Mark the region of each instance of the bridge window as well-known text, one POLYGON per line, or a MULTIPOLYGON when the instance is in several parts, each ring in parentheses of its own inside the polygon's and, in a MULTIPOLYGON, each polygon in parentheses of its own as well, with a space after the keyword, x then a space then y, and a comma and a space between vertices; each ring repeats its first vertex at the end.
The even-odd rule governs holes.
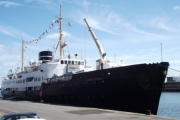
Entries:
POLYGON ((82 65, 84 65, 84 62, 79 63, 82 65))
POLYGON ((72 61, 73 66, 74 65, 74 61, 72 61))
POLYGON ((61 60, 61 64, 64 64, 64 62, 65 61, 61 60))
POLYGON ((78 61, 78 65, 80 65, 80 61, 78 61))
POLYGON ((68 64, 71 64, 71 61, 68 61, 68 64))
POLYGON ((65 59, 64 63, 67 64, 67 61, 65 59))

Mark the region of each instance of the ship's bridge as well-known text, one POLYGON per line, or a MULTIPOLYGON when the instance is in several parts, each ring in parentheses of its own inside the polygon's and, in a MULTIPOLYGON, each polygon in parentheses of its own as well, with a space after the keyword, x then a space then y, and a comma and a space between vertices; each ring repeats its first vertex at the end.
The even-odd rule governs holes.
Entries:
POLYGON ((66 73, 73 72, 71 73, 84 72, 85 70, 85 63, 86 65, 85 60, 75 58, 77 59, 75 59, 71 58, 73 59, 67 58, 69 59, 63 58, 65 59, 61 59, 60 62, 61 65, 66 65, 66 73))
POLYGON ((84 60, 80 60, 68 59, 61 59, 60 63, 61 61, 61 64, 74 65, 85 65, 85 61, 84 60))

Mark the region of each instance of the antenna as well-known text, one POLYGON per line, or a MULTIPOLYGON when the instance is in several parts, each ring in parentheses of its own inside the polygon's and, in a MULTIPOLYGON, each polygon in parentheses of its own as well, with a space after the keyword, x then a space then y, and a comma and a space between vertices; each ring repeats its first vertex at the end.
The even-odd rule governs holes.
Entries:
POLYGON ((22 73, 24 70, 24 49, 25 45, 24 44, 24 40, 22 36, 22 59, 21 57, 22 61, 21 59, 22 64, 21 69, 22 73))

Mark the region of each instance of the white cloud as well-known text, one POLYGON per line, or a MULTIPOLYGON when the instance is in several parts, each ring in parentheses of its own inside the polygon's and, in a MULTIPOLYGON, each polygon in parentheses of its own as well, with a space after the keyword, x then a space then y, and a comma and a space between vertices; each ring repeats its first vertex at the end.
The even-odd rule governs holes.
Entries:
POLYGON ((63 36, 66 37, 71 37, 72 36, 69 32, 63 31, 63 36))
MULTIPOLYGON (((78 14, 80 15, 76 15, 80 18, 74 18, 75 21, 81 24, 85 25, 82 21, 83 18, 87 18, 89 25, 94 29, 95 29, 112 34, 116 35, 125 34, 135 34, 136 36, 148 38, 148 39, 151 38, 151 42, 153 40, 158 40, 167 39, 169 38, 165 35, 163 35, 151 32, 146 31, 139 28, 134 24, 125 19, 119 15, 119 14, 108 9, 103 11, 102 11, 96 12, 91 11, 91 13, 88 12, 88 13, 80 11, 78 11, 78 14), (104 19, 105 18, 107 19, 104 19)), ((164 27, 163 29, 165 29, 166 26, 161 25, 161 28, 164 27)))
POLYGON ((172 31, 173 30, 170 26, 169 27, 167 23, 168 23, 167 19, 166 19, 163 17, 156 17, 152 19, 151 23, 152 27, 163 30, 168 31, 172 31))
POLYGON ((69 4, 77 5, 82 7, 85 8, 89 7, 89 6, 93 4, 88 0, 63 0, 63 2, 65 2, 69 4))
POLYGON ((9 46, 7 46, 0 44, 0 51, 1 55, 0 62, 1 63, 0 68, 0 72, 1 70, 0 76, 4 76, 8 73, 8 69, 13 68, 14 68, 20 65, 20 59, 21 61, 20 56, 20 49, 19 44, 17 47, 17 44, 13 44, 14 47, 7 45, 9 46))
POLYGON ((30 35, 17 29, 10 26, 4 26, 0 25, 0 33, 1 33, 8 36, 21 39, 22 37, 29 40, 30 39, 34 38, 30 35))
MULTIPOLYGON (((45 38, 46 39, 54 40, 54 39, 58 40, 59 38, 59 33, 50 33, 52 34, 48 34, 45 38)), ((63 37, 71 37, 71 34, 65 31, 63 31, 63 37)))
MULTIPOLYGON (((95 29, 97 29, 105 32, 109 32, 109 31, 103 28, 98 20, 94 19, 90 16, 87 16, 86 19, 91 27, 95 29)), ((85 18, 84 14, 81 18, 83 18, 84 15, 84 19, 85 18)))
POLYGON ((173 6, 173 10, 180 10, 180 6, 173 6))
POLYGON ((25 2, 30 3, 35 2, 39 3, 48 4, 52 3, 52 0, 25 0, 25 2))
POLYGON ((0 33, 13 37, 14 37, 14 34, 9 31, 8 30, 8 29, 1 26, 0 27, 0 33))
POLYGON ((91 3, 89 1, 85 0, 83 0, 82 5, 85 7, 87 7, 91 5, 91 3))
POLYGON ((20 6, 22 4, 16 3, 18 2, 6 1, 0 1, 0 6, 6 7, 7 8, 13 6, 20 6))
POLYGON ((4 48, 4 45, 1 45, 0 43, 0 50, 1 52, 4 48))
POLYGON ((51 33, 53 34, 49 34, 44 38, 47 39, 58 39, 59 37, 59 33, 51 33))
POLYGON ((170 63, 179 63, 180 65, 180 60, 170 60, 170 63))
POLYGON ((44 5, 46 8, 56 8, 57 6, 59 6, 58 1, 57 0, 24 0, 26 3, 34 3, 39 5, 44 5), (56 6, 56 7, 55 7, 56 6))

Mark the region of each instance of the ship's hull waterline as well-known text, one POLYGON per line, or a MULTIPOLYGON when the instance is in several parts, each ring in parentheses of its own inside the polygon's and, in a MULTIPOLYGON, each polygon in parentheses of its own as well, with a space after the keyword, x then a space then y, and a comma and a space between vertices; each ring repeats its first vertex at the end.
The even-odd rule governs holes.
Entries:
MULTIPOLYGON (((148 113, 157 114, 157 111, 160 97, 166 75, 168 69, 169 63, 165 62, 161 63, 147 64, 141 64, 119 67, 93 71, 89 72, 80 73, 68 76, 68 78, 63 80, 62 81, 62 77, 58 79, 59 78, 53 79, 53 78, 42 84, 41 91, 32 92, 28 92, 20 93, 24 95, 11 94, 10 96, 23 96, 23 98, 36 99, 42 99, 49 102, 57 102, 61 104, 65 104, 81 106, 85 106, 102 108, 119 110, 131 112, 144 113, 148 113)), ((9 96, 9 95, 2 92, 4 97, 9 96)))

